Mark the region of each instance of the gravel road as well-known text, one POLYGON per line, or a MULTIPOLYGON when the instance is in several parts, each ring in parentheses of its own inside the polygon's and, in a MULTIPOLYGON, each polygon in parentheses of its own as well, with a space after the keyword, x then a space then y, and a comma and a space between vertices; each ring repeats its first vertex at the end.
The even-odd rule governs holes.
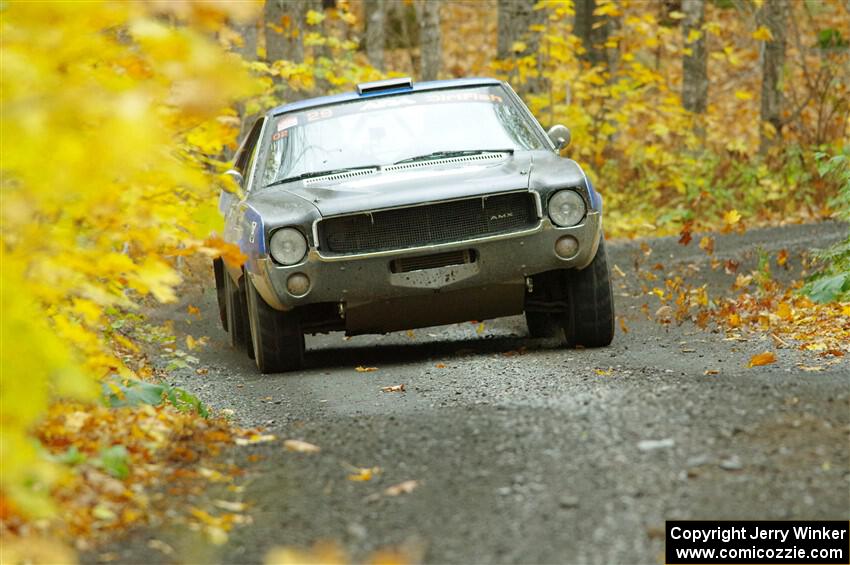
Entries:
MULTIPOLYGON (((279 438, 301 439, 322 447, 316 454, 286 452, 278 441, 234 449, 228 456, 247 469, 242 494, 254 523, 234 529, 225 545, 204 550, 203 559, 231 563, 259 563, 270 548, 283 545, 306 547, 319 540, 335 540, 354 560, 364 560, 381 548, 402 546, 428 563, 663 563, 663 524, 669 519, 850 519, 850 361, 844 360, 820 372, 801 372, 797 363, 817 364, 820 358, 791 349, 777 350, 777 364, 746 369, 750 355, 774 349, 768 337, 734 342, 689 324, 664 326, 646 318, 640 307, 647 302, 654 313, 658 301, 642 293, 634 265, 643 255, 639 241, 613 242, 609 245, 610 260, 625 276, 614 275, 616 306, 629 331, 619 331, 611 348, 572 351, 528 339, 522 317, 486 322, 483 329, 472 323, 345 340, 340 333, 309 338, 306 371, 262 377, 248 358, 230 350, 218 325, 213 286, 190 290, 181 303, 156 315, 184 320, 187 303, 201 307, 201 318, 177 325, 177 331, 210 338, 208 347, 195 353, 208 374, 178 373, 173 380, 217 409, 231 409, 240 424, 265 427, 279 438), (382 495, 385 488, 411 479, 418 482, 414 491, 396 496, 382 495), (353 468, 381 468, 370 481, 358 482, 347 479, 353 468), (385 393, 380 388, 404 384, 405 392, 385 393), (357 366, 378 368, 371 372, 355 372, 357 366)), ((843 237, 847 226, 828 224, 751 230, 743 235, 717 236, 716 255, 741 261, 741 271, 754 268, 759 250, 789 250, 791 271, 773 270, 787 279, 800 269, 800 253, 843 237)), ((652 249, 651 263, 661 262, 669 272, 687 272, 691 284, 707 283, 713 293, 728 291, 734 277, 710 269, 706 255, 694 243, 684 248, 672 238, 644 240, 652 249)), ((177 533, 141 531, 111 549, 120 561, 168 561, 178 558, 149 548, 150 536, 175 541, 177 533)))

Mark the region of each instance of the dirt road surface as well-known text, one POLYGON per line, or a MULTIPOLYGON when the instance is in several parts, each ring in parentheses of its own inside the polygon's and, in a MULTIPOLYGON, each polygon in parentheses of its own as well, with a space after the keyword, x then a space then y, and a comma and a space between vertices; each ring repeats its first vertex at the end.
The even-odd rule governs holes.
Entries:
MULTIPOLYGON (((225 456, 246 469, 241 496, 253 523, 235 528, 221 547, 187 545, 185 531, 172 528, 139 531, 112 547, 85 557, 94 562, 103 554, 122 562, 198 560, 238 563, 259 563, 274 546, 308 547, 318 540, 334 540, 355 560, 364 560, 381 548, 402 547, 429 563, 663 563, 663 527, 668 519, 848 519, 850 512, 850 361, 844 360, 818 372, 801 372, 797 363, 818 364, 819 358, 791 349, 779 349, 775 365, 746 368, 751 355, 775 348, 767 337, 739 341, 686 324, 663 326, 640 311, 645 302, 653 313, 659 302, 643 293, 633 264, 644 255, 638 241, 610 242, 610 261, 624 276, 614 275, 616 307, 629 331, 619 331, 611 348, 573 351, 528 339, 522 317, 485 322, 483 330, 473 323, 345 340, 340 333, 308 338, 307 368, 299 373, 262 376, 246 356, 231 350, 218 323, 211 275, 206 287, 190 290, 181 303, 157 315, 185 320, 187 303, 201 307, 202 316, 177 325, 178 332, 209 337, 209 346, 193 353, 207 374, 179 370, 173 379, 216 409, 231 409, 238 424, 263 427, 280 439, 300 439, 322 447, 317 454, 287 452, 278 441, 237 448, 225 456), (382 494, 386 488, 413 479, 417 488, 395 497, 382 494), (349 481, 354 468, 381 468, 370 481, 349 481), (382 392, 381 388, 402 384, 405 392, 382 392), (150 539, 161 540, 175 552, 164 551, 150 539), (356 372, 358 366, 378 368, 371 372, 356 372)), ((755 268, 759 249, 772 254, 787 248, 791 271, 774 268, 775 275, 788 279, 800 270, 800 252, 827 245, 846 234, 846 225, 824 224, 765 229, 717 237, 716 255, 741 261, 741 271, 755 268)), ((691 284, 707 283, 712 294, 728 292, 734 277, 710 268, 707 256, 694 243, 687 247, 665 238, 644 241, 652 248, 651 263, 661 262, 669 272, 687 273, 691 284)))

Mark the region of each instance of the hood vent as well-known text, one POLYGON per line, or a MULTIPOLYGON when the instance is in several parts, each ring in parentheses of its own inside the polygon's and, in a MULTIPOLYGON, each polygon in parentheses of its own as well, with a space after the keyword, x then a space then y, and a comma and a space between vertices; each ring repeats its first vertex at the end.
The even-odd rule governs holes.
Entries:
POLYGON ((481 154, 447 158, 406 163, 387 166, 382 168, 383 171, 397 171, 406 170, 428 166, 449 164, 478 161, 485 161, 500 160, 505 158, 506 153, 483 153, 481 154))
POLYGON ((344 180, 352 178, 374 174, 378 169, 359 169, 361 170, 356 170, 308 179, 304 181, 304 186, 309 186, 320 183, 331 181, 344 180))

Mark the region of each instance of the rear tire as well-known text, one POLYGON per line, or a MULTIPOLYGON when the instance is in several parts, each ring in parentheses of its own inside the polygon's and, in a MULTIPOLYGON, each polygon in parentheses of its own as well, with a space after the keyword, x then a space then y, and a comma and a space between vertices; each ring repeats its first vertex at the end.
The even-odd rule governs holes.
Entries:
POLYGON ((277 373, 297 370, 303 367, 305 344, 299 318, 297 312, 281 312, 269 306, 257 291, 249 279, 246 283, 247 288, 248 308, 254 357, 258 368, 262 373, 277 373))
POLYGON ((608 346, 612 341, 614 334, 614 303, 604 239, 601 239, 595 258, 584 270, 571 270, 566 272, 566 293, 569 306, 564 322, 564 331, 568 346, 595 347, 608 346))
POLYGON ((240 288, 231 278, 229 274, 224 272, 224 290, 226 305, 227 326, 229 330, 229 340, 232 347, 237 350, 247 352, 250 356, 254 353, 250 350, 251 340, 244 292, 242 292, 240 288))
POLYGON ((220 258, 213 259, 213 268, 216 287, 216 295, 218 307, 219 308, 220 320, 224 331, 228 331, 227 314, 227 302, 225 286, 225 281, 224 279, 226 275, 222 259, 220 258))

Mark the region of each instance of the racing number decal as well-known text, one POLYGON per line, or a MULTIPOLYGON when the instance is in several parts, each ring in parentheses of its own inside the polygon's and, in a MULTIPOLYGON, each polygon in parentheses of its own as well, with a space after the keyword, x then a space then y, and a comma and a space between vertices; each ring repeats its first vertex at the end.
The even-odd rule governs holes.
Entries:
POLYGON ((320 110, 307 111, 306 116, 308 122, 312 122, 317 121, 323 119, 327 119, 333 116, 333 111, 328 108, 318 109, 320 110))

